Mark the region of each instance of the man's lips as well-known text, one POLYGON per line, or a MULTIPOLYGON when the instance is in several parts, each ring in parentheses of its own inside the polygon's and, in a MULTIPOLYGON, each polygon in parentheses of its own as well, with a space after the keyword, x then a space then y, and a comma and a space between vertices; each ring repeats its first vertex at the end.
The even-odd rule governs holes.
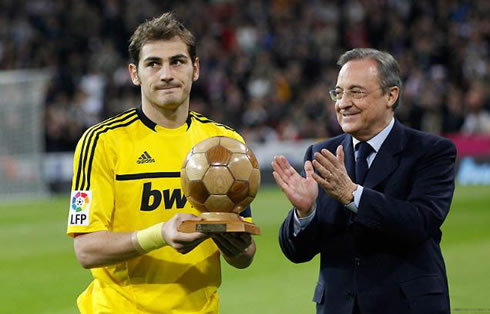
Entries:
POLYGON ((358 112, 341 112, 342 116, 345 117, 355 116, 356 115, 360 113, 358 112))
POLYGON ((162 86, 160 87, 156 87, 156 90, 168 90, 180 87, 178 86, 162 86))

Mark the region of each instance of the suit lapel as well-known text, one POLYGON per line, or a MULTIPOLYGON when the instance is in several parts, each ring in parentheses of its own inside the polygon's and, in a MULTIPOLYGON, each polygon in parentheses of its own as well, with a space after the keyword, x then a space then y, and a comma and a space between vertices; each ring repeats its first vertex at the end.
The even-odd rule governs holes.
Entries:
POLYGON ((344 152, 344 161, 347 172, 352 181, 355 181, 355 166, 354 153, 352 137, 349 135, 347 135, 342 143, 344 152))
MULTIPOLYGON (((349 176, 354 183, 355 179, 355 163, 353 143, 352 136, 347 133, 342 143, 343 148, 344 152, 344 162, 347 172, 349 176)), ((355 215, 352 211, 348 210, 344 207, 344 211, 343 212, 346 216, 346 226, 350 226, 353 224, 355 215)))
POLYGON ((399 159, 398 154, 403 150, 404 144, 403 128, 399 122, 395 121, 393 128, 384 142, 381 146, 368 172, 363 186, 370 188, 373 188, 381 182, 397 168, 399 164, 399 159))

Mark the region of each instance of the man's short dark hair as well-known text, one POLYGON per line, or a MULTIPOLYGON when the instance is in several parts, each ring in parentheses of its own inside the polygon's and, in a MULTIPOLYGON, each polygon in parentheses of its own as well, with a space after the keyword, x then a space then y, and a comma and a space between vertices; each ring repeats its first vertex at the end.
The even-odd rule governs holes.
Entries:
POLYGON ((370 59, 375 60, 377 64, 381 88, 382 88, 385 93, 386 88, 395 86, 399 87, 400 91, 398 98, 394 104, 392 109, 396 109, 401 103, 401 95, 402 81, 400 75, 400 70, 399 65, 395 58, 389 53, 370 48, 356 48, 346 52, 338 58, 337 65, 342 66, 352 60, 370 59))
POLYGON ((156 18, 147 21, 139 25, 131 37, 128 49, 131 58, 136 66, 138 65, 140 56, 140 51, 145 44, 152 41, 161 40, 169 40, 177 36, 187 45, 188 51, 192 62, 195 62, 196 56, 196 45, 194 36, 176 17, 172 12, 167 12, 156 18))

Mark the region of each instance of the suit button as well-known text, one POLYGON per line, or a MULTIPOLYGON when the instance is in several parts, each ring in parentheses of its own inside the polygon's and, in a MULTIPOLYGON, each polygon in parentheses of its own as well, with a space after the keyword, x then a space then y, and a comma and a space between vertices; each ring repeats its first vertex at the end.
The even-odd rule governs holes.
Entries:
POLYGON ((360 266, 361 262, 360 258, 359 257, 355 257, 354 260, 354 262, 356 266, 360 266))
POLYGON ((347 294, 349 297, 354 298, 355 297, 355 293, 352 291, 348 291, 347 294))

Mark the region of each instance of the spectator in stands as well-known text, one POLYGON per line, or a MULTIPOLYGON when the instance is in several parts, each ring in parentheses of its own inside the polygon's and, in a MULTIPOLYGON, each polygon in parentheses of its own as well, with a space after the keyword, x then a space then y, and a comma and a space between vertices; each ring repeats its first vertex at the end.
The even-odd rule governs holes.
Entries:
POLYGON ((471 86, 471 87, 467 92, 465 96, 465 102, 467 105, 469 111, 465 118, 464 123, 462 129, 463 133, 467 134, 482 135, 490 135, 490 114, 484 107, 484 96, 485 92, 483 88, 480 84, 476 83, 471 86))

